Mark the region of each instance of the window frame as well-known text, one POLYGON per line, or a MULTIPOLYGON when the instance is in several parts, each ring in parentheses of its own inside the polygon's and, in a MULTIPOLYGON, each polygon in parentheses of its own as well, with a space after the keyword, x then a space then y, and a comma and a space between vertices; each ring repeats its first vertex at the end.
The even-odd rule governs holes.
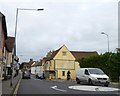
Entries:
POLYGON ((65 76, 65 71, 62 71, 62 76, 65 76))
POLYGON ((62 56, 67 56, 67 52, 66 51, 62 51, 62 56))

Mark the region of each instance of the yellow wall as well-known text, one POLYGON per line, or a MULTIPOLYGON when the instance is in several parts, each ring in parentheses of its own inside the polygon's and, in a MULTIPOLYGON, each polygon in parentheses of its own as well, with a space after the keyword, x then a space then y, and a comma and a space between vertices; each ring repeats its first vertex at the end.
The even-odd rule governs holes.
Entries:
POLYGON ((46 63, 46 67, 45 70, 48 71, 49 69, 50 63, 49 62, 51 61, 47 61, 46 63))
POLYGON ((63 69, 75 69, 74 61, 62 60, 55 60, 56 68, 63 69))
MULTIPOLYGON (((68 70, 58 70, 57 73, 57 78, 63 79, 67 79, 67 74, 68 70), (62 76, 62 71, 65 71, 65 76, 62 76)), ((76 78, 76 74, 75 70, 69 70, 71 74, 70 75, 71 79, 75 80, 76 78)))
POLYGON ((73 56, 69 50, 68 50, 66 46, 64 46, 60 49, 62 50, 59 50, 59 51, 54 58, 54 60, 58 59, 67 60, 75 60, 74 56, 73 56), (67 52, 67 55, 65 56, 62 55, 62 52, 65 51, 67 52))
POLYGON ((54 69, 54 60, 50 60, 49 64, 50 62, 50 70, 53 71, 54 69))
POLYGON ((47 72, 49 70, 53 71, 54 69, 54 60, 51 60, 46 62, 48 65, 46 68, 47 72))
POLYGON ((75 61, 75 69, 78 68, 80 68, 80 66, 79 62, 75 61))

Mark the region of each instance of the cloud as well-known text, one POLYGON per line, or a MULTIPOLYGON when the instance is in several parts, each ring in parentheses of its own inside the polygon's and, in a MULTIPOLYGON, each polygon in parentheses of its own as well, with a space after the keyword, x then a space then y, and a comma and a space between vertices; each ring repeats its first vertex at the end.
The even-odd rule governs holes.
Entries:
POLYGON ((34 59, 38 60, 39 58, 44 57, 49 50, 55 50, 60 47, 64 44, 66 44, 69 50, 76 50, 97 51, 100 53, 106 52, 107 50, 107 38, 99 33, 103 31, 108 34, 109 34, 110 40, 110 50, 113 51, 118 45, 118 32, 117 27, 118 23, 117 16, 118 0, 102 0, 98 1, 94 0, 68 0, 63 0, 49 0, 28 0, 18 0, 20 1, 12 0, 13 1, 6 0, 2 0, 0 4, 0 10, 5 14, 7 21, 7 26, 9 35, 14 35, 15 18, 16 14, 16 8, 44 8, 44 11, 37 12, 37 11, 24 11, 19 10, 18 18, 17 35, 17 54, 23 55, 25 55, 21 57, 22 59, 27 60, 31 57, 34 59))

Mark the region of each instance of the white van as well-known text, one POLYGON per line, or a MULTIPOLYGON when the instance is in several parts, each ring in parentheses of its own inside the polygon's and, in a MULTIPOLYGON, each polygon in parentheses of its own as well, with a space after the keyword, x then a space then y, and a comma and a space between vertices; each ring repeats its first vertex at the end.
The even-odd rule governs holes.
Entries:
POLYGON ((97 68, 79 68, 77 69, 76 70, 76 80, 79 85, 81 81, 82 82, 86 82, 90 84, 105 84, 103 85, 107 87, 108 86, 110 82, 109 78, 101 69, 97 68))

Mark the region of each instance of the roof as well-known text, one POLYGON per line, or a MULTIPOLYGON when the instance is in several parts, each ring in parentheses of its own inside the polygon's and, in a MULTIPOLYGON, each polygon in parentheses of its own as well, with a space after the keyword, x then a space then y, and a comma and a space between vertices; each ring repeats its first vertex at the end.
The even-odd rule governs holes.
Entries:
POLYGON ((120 48, 117 48, 115 49, 120 50, 120 48))
POLYGON ((8 37, 6 41, 5 40, 6 46, 6 50, 7 48, 8 52, 12 52, 13 48, 14 48, 15 38, 16 37, 8 37))
POLYGON ((75 58, 76 60, 80 58, 92 56, 98 55, 99 54, 95 51, 91 52, 79 51, 70 51, 75 58))
MULTIPOLYGON (((86 57, 98 55, 99 54, 95 51, 91 52, 81 51, 70 51, 75 58, 76 60, 83 57, 86 57)), ((53 59, 62 47, 66 45, 64 45, 57 50, 52 52, 51 56, 49 57, 44 58, 47 60, 47 61, 53 59)))
POLYGON ((61 47, 55 51, 53 51, 50 57, 46 57, 45 59, 48 60, 50 60, 54 58, 59 51, 63 46, 61 47))
POLYGON ((117 48, 117 52, 120 53, 120 48, 117 48))

